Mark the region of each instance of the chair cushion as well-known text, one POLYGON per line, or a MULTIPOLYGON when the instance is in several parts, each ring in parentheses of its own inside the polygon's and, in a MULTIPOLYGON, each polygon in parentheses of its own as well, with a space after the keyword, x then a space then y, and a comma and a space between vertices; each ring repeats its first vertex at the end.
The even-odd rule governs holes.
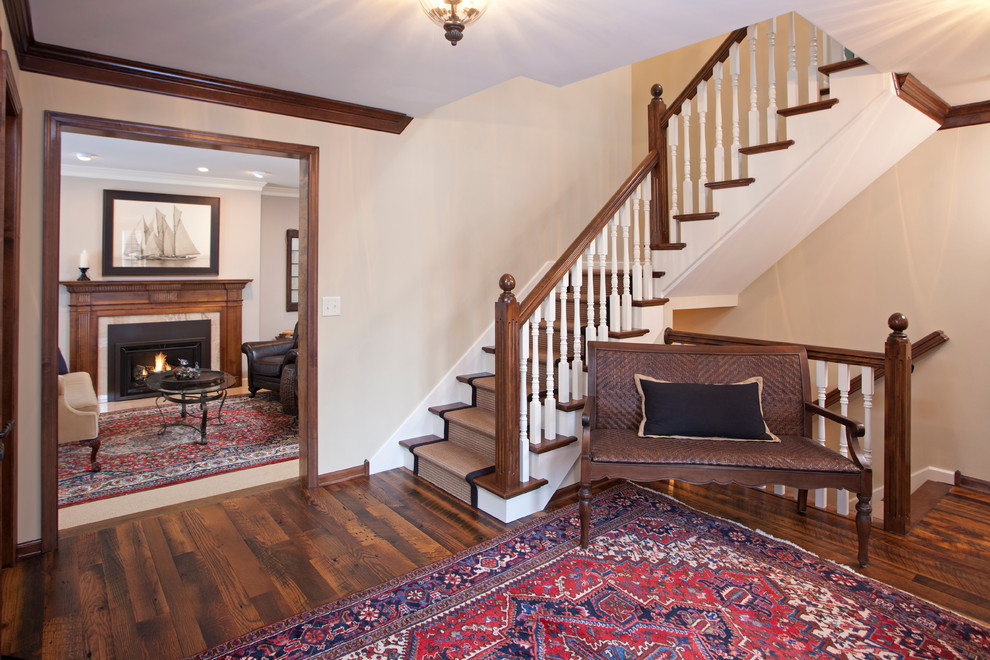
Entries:
POLYGON ((70 407, 78 411, 98 413, 99 407, 98 400, 92 384, 92 380, 87 372, 72 372, 59 376, 60 384, 60 393, 70 407))
POLYGON ((640 396, 642 412, 642 421, 639 427, 639 437, 694 437, 738 441, 779 442, 778 438, 769 432, 763 416, 761 403, 762 379, 757 376, 738 383, 722 384, 678 383, 659 380, 635 373, 636 386, 640 396))
POLYGON ((599 429, 592 431, 591 459, 596 462, 697 465, 849 473, 860 473, 852 460, 826 448, 811 439, 799 436, 779 435, 779 442, 728 442, 703 438, 641 438, 633 431, 625 429, 599 429))

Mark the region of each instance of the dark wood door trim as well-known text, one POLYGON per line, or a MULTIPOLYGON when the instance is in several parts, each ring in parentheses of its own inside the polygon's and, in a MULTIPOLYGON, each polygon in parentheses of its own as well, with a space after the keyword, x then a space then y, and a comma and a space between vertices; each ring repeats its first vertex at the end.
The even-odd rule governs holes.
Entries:
MULTIPOLYGON (((5 422, 19 417, 17 407, 18 396, 19 334, 20 208, 22 107, 7 52, 3 50, 0 77, 0 125, 3 131, 0 165, 2 169, 3 249, 3 302, 0 318, 4 330, 0 354, 6 373, 0 393, 0 418, 5 422)), ((0 552, 0 562, 5 567, 15 562, 17 540, 18 430, 16 425, 4 440, 4 460, 2 466, 2 508, 0 514, 2 521, 0 552)))
POLYGON ((303 487, 317 487, 317 393, 316 365, 317 347, 315 293, 310 288, 317 282, 318 210, 318 147, 153 125, 50 112, 45 113, 42 237, 41 382, 41 505, 42 553, 57 547, 57 354, 58 326, 61 135, 64 131, 196 147, 296 158, 300 163, 300 296, 299 321, 301 362, 298 382, 300 409, 299 425, 300 477, 303 487))
POLYGON ((412 118, 403 113, 191 72, 159 66, 38 42, 34 37, 28 0, 2 0, 21 70, 57 76, 76 80, 168 95, 324 122, 398 134, 411 122, 412 118))

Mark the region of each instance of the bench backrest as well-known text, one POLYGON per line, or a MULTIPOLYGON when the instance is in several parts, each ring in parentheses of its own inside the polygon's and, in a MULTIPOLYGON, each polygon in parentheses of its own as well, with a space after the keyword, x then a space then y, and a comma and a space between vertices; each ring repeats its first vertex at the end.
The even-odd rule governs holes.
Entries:
POLYGON ((810 379, 808 361, 805 349, 799 346, 700 346, 603 342, 590 342, 588 353, 589 394, 594 397, 594 408, 591 412, 594 428, 638 429, 642 416, 640 398, 634 380, 635 374, 642 374, 659 380, 710 384, 735 383, 754 376, 763 377, 762 402, 764 417, 771 432, 780 435, 811 436, 811 418, 805 413, 804 402, 810 400, 810 379))

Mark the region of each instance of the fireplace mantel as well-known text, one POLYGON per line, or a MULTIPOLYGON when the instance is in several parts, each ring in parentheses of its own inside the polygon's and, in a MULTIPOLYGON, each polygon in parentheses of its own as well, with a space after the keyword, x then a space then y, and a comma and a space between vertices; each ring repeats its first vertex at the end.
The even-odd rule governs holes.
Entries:
POLYGON ((69 292, 71 370, 89 372, 95 385, 98 381, 98 357, 99 320, 104 317, 218 312, 220 316, 220 368, 240 381, 241 373, 242 300, 244 288, 252 279, 232 280, 120 280, 64 281, 60 282, 69 292))

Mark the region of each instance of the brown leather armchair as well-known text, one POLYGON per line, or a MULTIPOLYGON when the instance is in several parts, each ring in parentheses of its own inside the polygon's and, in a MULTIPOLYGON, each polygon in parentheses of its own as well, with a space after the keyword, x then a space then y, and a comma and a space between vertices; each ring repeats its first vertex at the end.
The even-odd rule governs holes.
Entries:
POLYGON ((298 355, 298 324, 296 324, 291 339, 244 342, 240 350, 247 356, 248 387, 250 396, 254 396, 259 389, 269 389, 276 393, 280 392, 283 369, 285 365, 295 363, 298 355))

